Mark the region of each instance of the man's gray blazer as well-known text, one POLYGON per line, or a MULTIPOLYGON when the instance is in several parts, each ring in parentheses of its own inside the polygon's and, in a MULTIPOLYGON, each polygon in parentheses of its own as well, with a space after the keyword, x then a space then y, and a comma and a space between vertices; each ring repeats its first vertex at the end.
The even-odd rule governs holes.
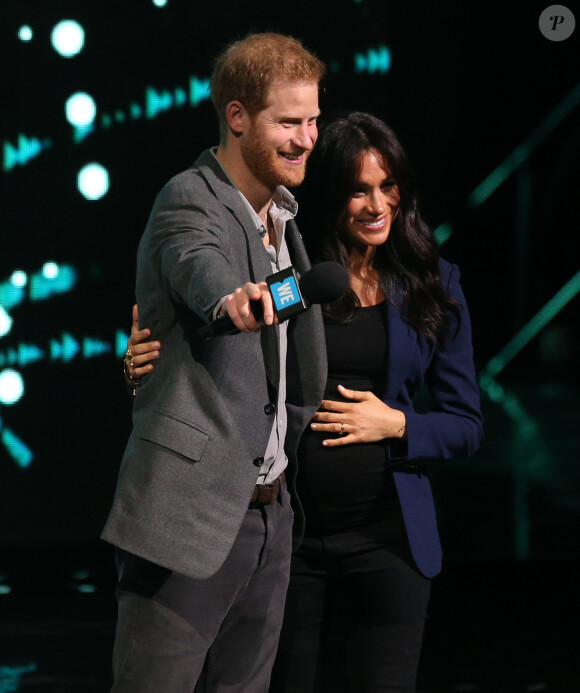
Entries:
MULTIPOLYGON (((102 537, 120 548, 193 578, 207 578, 218 570, 230 550, 248 506, 273 422, 269 402, 275 403, 279 377, 278 345, 275 327, 263 328, 260 333, 230 335, 202 342, 196 330, 208 322, 217 300, 245 283, 263 281, 271 272, 270 260, 238 191, 231 185, 209 150, 203 153, 193 167, 174 177, 159 193, 138 249, 136 293, 141 324, 150 328, 152 337, 162 342, 162 355, 151 374, 145 376, 136 394, 133 413, 133 428, 121 465, 113 506, 102 537)), ((287 393, 288 429, 285 447, 290 463, 287 476, 291 488, 296 469, 297 441, 323 396, 326 367, 324 336, 319 306, 291 319, 288 330, 287 393)), ((286 237, 294 267, 303 274, 310 266, 294 221, 286 224, 286 237)))

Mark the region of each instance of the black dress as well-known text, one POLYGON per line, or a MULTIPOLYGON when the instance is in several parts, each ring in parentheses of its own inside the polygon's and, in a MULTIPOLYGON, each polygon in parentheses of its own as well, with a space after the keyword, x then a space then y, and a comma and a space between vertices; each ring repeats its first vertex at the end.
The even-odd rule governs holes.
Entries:
MULTIPOLYGON (((299 452, 300 470, 298 481, 298 492, 305 510, 307 535, 333 533, 367 525, 401 513, 391 472, 387 465, 383 442, 356 444, 329 448, 322 445, 322 441, 335 436, 326 432, 317 432, 308 428, 303 435, 299 452)), ((341 324, 327 321, 325 326, 328 360, 328 377, 324 399, 344 401, 337 388, 339 384, 358 391, 371 391, 380 399, 384 394, 388 352, 387 311, 382 303, 374 306, 357 308, 352 322, 341 324)))

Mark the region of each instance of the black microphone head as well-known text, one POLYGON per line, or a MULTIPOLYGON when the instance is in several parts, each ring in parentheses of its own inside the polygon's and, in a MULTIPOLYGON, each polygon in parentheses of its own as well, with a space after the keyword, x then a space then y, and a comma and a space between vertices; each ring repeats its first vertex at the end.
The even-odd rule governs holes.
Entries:
POLYGON ((303 296, 311 303, 328 303, 337 299, 345 293, 349 286, 349 278, 347 270, 335 261, 325 261, 315 265, 300 278, 300 290, 303 296))

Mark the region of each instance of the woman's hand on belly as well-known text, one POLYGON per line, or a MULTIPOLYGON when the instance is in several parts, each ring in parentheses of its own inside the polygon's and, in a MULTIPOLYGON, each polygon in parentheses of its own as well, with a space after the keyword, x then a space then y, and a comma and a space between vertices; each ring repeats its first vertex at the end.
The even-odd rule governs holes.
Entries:
POLYGON ((312 417, 311 428, 318 432, 339 434, 337 438, 324 440, 322 444, 329 447, 358 443, 376 442, 388 438, 404 438, 406 433, 406 418, 403 412, 390 407, 370 391, 360 391, 345 388, 339 384, 338 389, 341 396, 350 401, 322 400, 321 409, 312 417))

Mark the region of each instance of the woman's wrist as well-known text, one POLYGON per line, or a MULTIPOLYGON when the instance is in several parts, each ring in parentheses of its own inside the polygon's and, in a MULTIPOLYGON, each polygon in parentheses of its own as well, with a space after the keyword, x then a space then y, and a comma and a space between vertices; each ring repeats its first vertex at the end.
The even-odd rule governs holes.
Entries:
POLYGON ((406 417, 404 413, 400 411, 401 419, 399 427, 397 429, 394 437, 401 439, 403 439, 407 437, 406 417))
MULTIPOLYGON (((127 359, 130 358, 132 362, 132 354, 130 349, 128 349, 125 356, 123 360, 123 368, 124 378, 126 383, 128 387, 132 388, 134 396, 136 393, 136 389, 140 384, 140 379, 131 373, 127 359)), ((133 365, 131 362, 131 366, 133 365)))

